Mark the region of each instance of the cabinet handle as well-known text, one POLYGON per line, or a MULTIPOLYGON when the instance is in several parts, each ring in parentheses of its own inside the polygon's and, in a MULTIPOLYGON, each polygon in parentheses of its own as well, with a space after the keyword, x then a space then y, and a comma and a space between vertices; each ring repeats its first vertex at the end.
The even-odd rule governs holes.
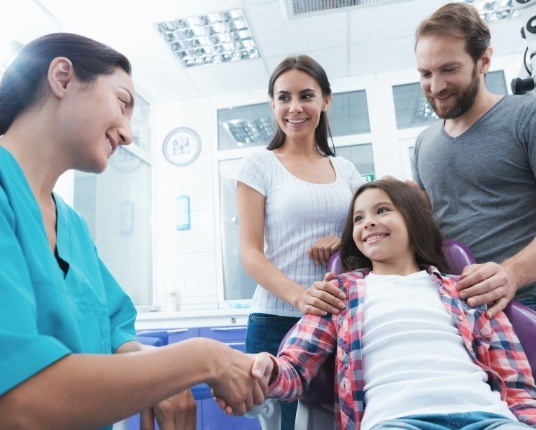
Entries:
POLYGON ((246 344, 243 342, 225 342, 226 345, 231 346, 242 346, 246 344))
POLYGON ((169 333, 167 334, 174 334, 187 332, 190 329, 186 328, 181 328, 183 329, 173 329, 165 330, 169 333))
POLYGON ((242 326, 243 327, 230 327, 212 328, 209 330, 213 331, 232 331, 243 330, 246 328, 242 326))

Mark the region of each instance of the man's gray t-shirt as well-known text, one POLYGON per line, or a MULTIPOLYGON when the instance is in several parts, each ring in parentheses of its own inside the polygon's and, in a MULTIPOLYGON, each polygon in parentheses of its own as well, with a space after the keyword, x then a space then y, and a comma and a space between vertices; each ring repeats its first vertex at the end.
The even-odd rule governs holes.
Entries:
MULTIPOLYGON (((536 96, 505 96, 488 111, 470 129, 454 139, 444 131, 443 121, 439 121, 420 133, 416 141, 413 164, 413 175, 416 182, 425 189, 430 197, 434 213, 446 238, 465 243, 472 251, 479 263, 490 261, 500 262, 516 253, 530 242, 536 235, 536 96)), ((521 300, 536 299, 536 285, 518 291, 516 298, 521 300)))

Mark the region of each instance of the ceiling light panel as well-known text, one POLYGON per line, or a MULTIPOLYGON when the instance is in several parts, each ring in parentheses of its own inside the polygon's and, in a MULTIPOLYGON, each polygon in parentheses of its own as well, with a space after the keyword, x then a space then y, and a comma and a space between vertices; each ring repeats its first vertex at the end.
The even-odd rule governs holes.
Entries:
POLYGON ((186 67, 214 64, 256 58, 260 56, 255 42, 252 35, 246 18, 241 8, 222 12, 161 22, 157 24, 157 28, 173 52, 186 67))
POLYGON ((519 12, 514 5, 512 0, 456 0, 459 2, 464 2, 473 5, 479 12, 482 18, 489 23, 508 19, 519 16, 519 12))
POLYGON ((226 130, 230 132, 238 147, 246 146, 248 145, 252 146, 266 144, 271 140, 274 134, 274 131, 272 127, 270 118, 259 118, 257 119, 249 120, 239 119, 227 121, 223 124, 226 130))

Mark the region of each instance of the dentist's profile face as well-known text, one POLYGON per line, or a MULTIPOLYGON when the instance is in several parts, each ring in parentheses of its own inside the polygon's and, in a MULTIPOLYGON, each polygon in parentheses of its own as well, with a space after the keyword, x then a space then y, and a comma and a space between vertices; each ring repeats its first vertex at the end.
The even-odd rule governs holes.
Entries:
POLYGON ((130 123, 134 106, 134 89, 131 77, 119 67, 111 74, 99 75, 95 81, 88 84, 75 79, 73 83, 73 90, 66 99, 66 104, 63 109, 70 117, 68 121, 64 121, 65 125, 64 135, 71 138, 68 147, 72 157, 76 160, 76 169, 89 172, 100 173, 106 168, 109 157, 115 152, 120 145, 129 145, 132 141, 132 132, 130 123))

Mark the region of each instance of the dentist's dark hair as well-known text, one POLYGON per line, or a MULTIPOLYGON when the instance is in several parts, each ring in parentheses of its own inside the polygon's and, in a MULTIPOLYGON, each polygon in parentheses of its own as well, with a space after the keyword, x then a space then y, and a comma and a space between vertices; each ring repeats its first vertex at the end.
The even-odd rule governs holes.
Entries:
POLYGON ((131 75, 131 66, 129 61, 124 55, 101 43, 86 37, 69 33, 53 33, 34 40, 20 49, 12 63, 7 68, 0 83, 0 135, 4 134, 18 116, 39 101, 45 99, 48 95, 47 76, 50 64, 55 57, 66 57, 71 61, 76 75, 82 82, 91 83, 100 75, 112 74, 118 67, 131 75))
MULTIPOLYGON (((292 69, 300 70, 308 74, 317 82, 321 89, 323 98, 332 96, 331 87, 325 70, 313 59, 306 55, 300 55, 295 57, 288 57, 279 64, 273 72, 270 78, 268 88, 268 93, 273 102, 274 98, 274 86, 275 82, 280 75, 292 69)), ((321 111, 319 123, 315 131, 315 138, 318 149, 325 155, 335 156, 335 150, 330 130, 326 111, 321 111), (328 137, 332 139, 332 147, 329 146, 328 137)), ((285 134, 278 124, 278 128, 267 149, 272 150, 281 147, 285 140, 285 134)))
POLYGON ((372 262, 357 247, 353 238, 354 221, 353 216, 355 200, 365 191, 371 189, 378 189, 385 192, 397 210, 401 212, 405 220, 408 231, 410 246, 414 249, 416 261, 419 266, 433 265, 443 273, 447 273, 448 269, 442 247, 445 238, 435 220, 432 212, 418 191, 406 183, 396 180, 378 180, 361 185, 355 193, 350 206, 347 219, 341 239, 340 254, 343 267, 345 271, 372 267, 372 262))

